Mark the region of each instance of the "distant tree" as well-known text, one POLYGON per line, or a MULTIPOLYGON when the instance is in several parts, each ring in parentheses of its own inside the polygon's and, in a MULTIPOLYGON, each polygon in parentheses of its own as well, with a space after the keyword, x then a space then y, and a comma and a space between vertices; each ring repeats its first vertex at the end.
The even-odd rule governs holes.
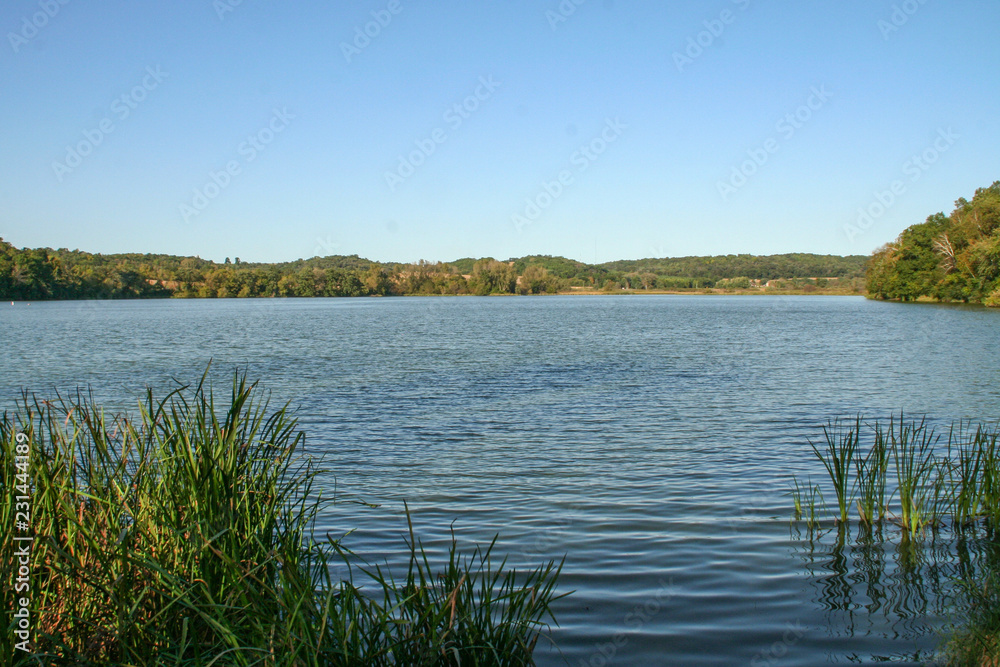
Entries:
POLYGON ((715 283, 715 287, 721 289, 749 289, 751 286, 751 278, 744 276, 722 279, 715 283))
POLYGON ((526 267, 517 285, 517 291, 522 294, 539 294, 554 291, 555 281, 546 268, 538 265, 531 265, 526 267))
POLYGON ((392 283, 388 272, 383 268, 373 263, 371 264, 364 277, 364 285, 369 295, 387 296, 390 292, 392 283))
POLYGON ((470 281, 470 287, 474 293, 482 295, 495 294, 513 294, 516 290, 517 277, 512 266, 505 262, 500 262, 490 258, 477 261, 473 267, 470 281))

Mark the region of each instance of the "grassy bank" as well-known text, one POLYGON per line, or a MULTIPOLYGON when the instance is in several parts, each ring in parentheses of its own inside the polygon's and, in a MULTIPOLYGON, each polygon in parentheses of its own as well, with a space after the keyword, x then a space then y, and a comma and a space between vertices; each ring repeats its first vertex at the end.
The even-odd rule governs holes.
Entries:
POLYGON ((24 573, 25 589, 2 588, 5 623, 1 650, 17 664, 60 665, 459 665, 531 664, 534 646, 546 630, 560 566, 552 561, 528 572, 515 572, 494 556, 493 543, 462 555, 453 540, 446 562, 432 563, 410 526, 408 569, 400 574, 367 564, 335 539, 314 535, 314 519, 328 503, 314 486, 320 468, 304 452, 304 436, 285 408, 271 410, 255 386, 239 375, 222 401, 204 383, 158 398, 148 390, 135 416, 109 416, 85 394, 49 402, 24 395, 16 414, 4 414, 0 424, 2 493, 12 501, 0 504, 4 530, 0 550, 4 572, 24 573), (346 565, 350 576, 335 580, 330 573, 332 564, 346 565))

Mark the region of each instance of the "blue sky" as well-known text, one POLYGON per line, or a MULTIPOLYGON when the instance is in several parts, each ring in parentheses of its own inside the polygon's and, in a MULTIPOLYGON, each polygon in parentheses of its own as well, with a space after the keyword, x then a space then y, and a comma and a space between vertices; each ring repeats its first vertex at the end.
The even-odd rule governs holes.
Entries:
POLYGON ((19 247, 67 247, 99 252, 153 252, 275 262, 328 254, 357 254, 381 261, 450 260, 465 256, 562 255, 589 262, 657 256, 797 252, 866 254, 906 228, 1000 178, 999 2, 982 0, 946 3, 942 0, 814 2, 724 0, 672 3, 613 0, 474 1, 382 0, 336 3, 259 0, 178 0, 162 3, 9 0, 0 7, 0 153, 0 236, 19 247))

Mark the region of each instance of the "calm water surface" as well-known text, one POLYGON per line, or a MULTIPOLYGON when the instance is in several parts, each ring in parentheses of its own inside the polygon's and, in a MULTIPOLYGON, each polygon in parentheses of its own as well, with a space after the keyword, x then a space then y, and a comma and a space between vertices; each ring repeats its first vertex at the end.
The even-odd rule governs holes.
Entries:
POLYGON ((487 540, 499 532, 499 549, 521 566, 567 556, 560 589, 576 591, 557 605, 556 651, 541 647, 536 656, 543 665, 802 665, 929 660, 946 620, 953 545, 936 545, 937 556, 904 553, 896 540, 868 547, 798 539, 789 524, 788 484, 791 474, 820 476, 807 444, 827 418, 857 414, 882 417, 901 409, 945 424, 960 418, 994 421, 1000 418, 1000 312, 974 308, 890 304, 840 297, 568 297, 237 300, 24 303, 0 306, 0 407, 9 408, 23 386, 46 395, 88 384, 106 404, 129 407, 146 384, 161 387, 198 378, 211 358, 218 383, 239 366, 261 381, 278 403, 292 402, 312 450, 327 455, 326 492, 380 504, 375 510, 342 501, 323 517, 323 529, 339 534, 356 527, 347 544, 371 557, 398 563, 403 550, 402 502, 408 501, 420 536, 433 547, 441 545, 453 523, 462 541, 487 540))

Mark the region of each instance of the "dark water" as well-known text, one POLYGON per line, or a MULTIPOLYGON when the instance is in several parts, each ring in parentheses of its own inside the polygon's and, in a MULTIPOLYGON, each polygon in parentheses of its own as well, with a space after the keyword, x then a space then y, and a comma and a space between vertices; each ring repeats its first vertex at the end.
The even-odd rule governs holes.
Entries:
POLYGON ((375 558, 397 562, 403 549, 402 502, 408 501, 418 533, 432 546, 441 544, 453 523, 462 541, 487 540, 499 532, 499 549, 521 566, 567 555, 560 589, 576 591, 557 606, 556 650, 538 649, 540 664, 802 665, 930 660, 941 639, 961 545, 935 544, 912 554, 894 539, 874 545, 798 539, 789 524, 789 476, 820 475, 806 442, 828 418, 862 413, 879 418, 901 409, 945 424, 964 418, 993 422, 1000 417, 1000 312, 972 308, 875 303, 859 298, 817 297, 606 297, 229 300, 4 304, 0 309, 0 405, 9 409, 21 386, 46 394, 88 384, 109 405, 130 406, 146 384, 162 387, 199 378, 210 358, 220 383, 238 366, 296 409, 312 450, 327 454, 327 492, 380 504, 376 510, 341 501, 322 520, 337 535, 356 527, 347 544, 375 558))

